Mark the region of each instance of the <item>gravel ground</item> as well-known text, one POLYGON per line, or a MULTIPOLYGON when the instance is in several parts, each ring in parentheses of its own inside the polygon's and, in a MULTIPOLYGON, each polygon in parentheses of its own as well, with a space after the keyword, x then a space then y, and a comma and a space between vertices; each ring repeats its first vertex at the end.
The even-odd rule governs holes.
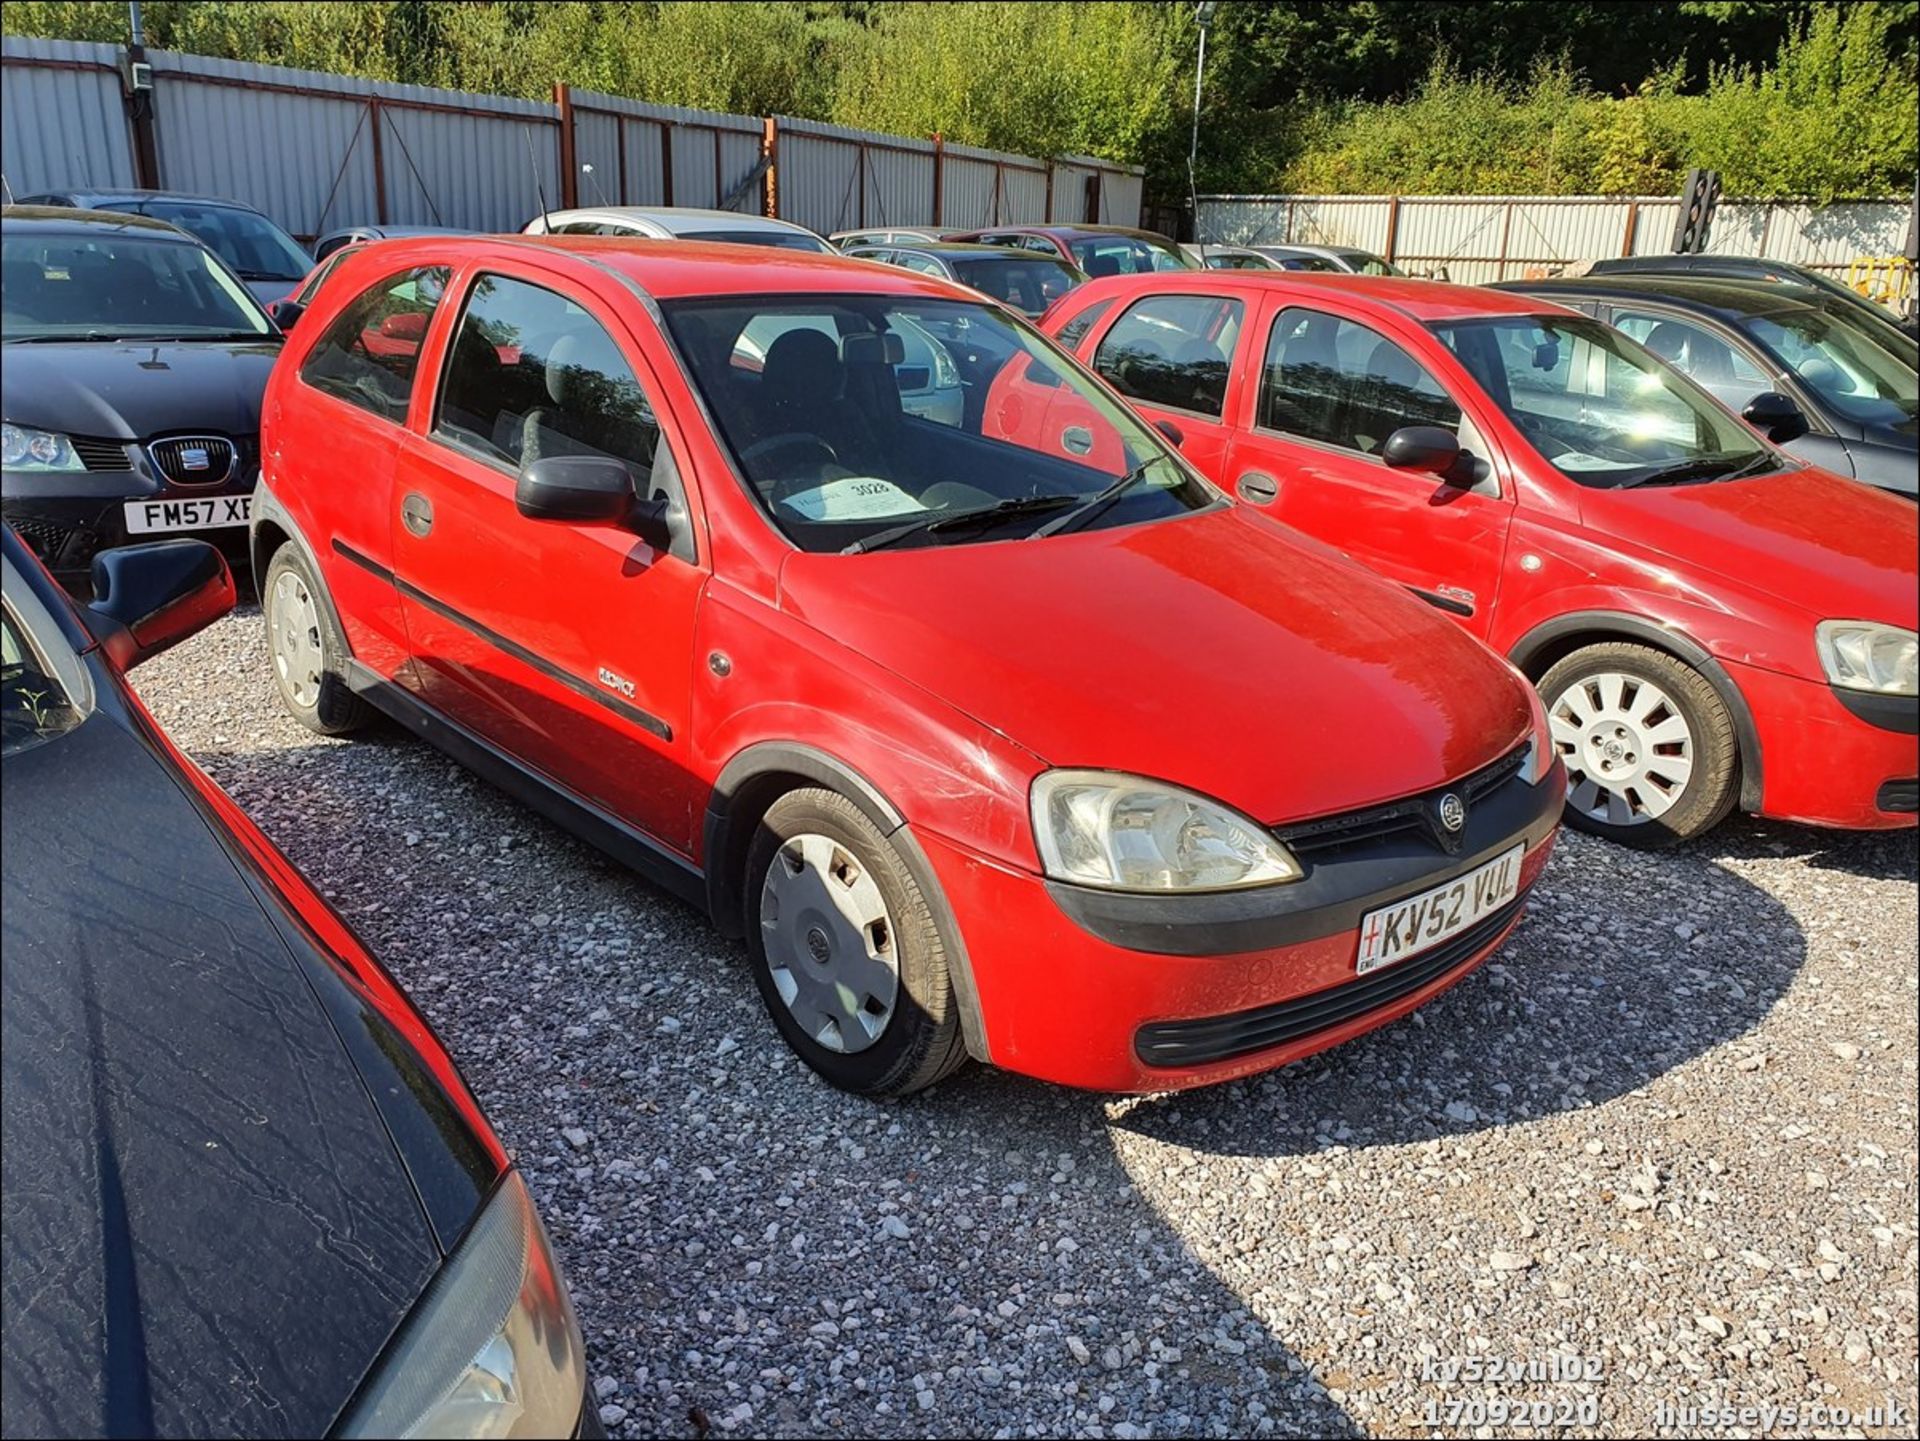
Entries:
POLYGON ((1640 856, 1568 834, 1516 937, 1495 961, 1417 1016, 1282 1073, 1185 1096, 1125 1100, 1064 1090, 977 1068, 906 1104, 868 1104, 830 1090, 788 1054, 762 1013, 740 946, 427 748, 391 730, 349 743, 319 741, 284 718, 271 691, 256 611, 229 619, 136 673, 153 713, 323 889, 403 981, 448 1042, 537 1194, 572 1284, 605 1420, 615 1435, 997 1435, 1486 1434, 1476 1403, 1597 1404, 1572 1435, 1700 1431, 1656 1408, 1706 1403, 1907 1407, 1893 1434, 1913 1434, 1916 1394, 1916 849, 1914 833, 1850 837, 1738 820, 1679 854, 1640 856), (1445 1378, 1455 1357, 1557 1364, 1570 1380, 1445 1378))

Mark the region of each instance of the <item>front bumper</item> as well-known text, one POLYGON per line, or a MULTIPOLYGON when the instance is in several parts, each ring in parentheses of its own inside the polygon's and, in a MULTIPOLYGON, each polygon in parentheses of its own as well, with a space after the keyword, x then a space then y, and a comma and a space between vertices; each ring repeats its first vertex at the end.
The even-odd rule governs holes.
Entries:
POLYGON ((1017 871, 930 834, 916 833, 961 925, 990 1058, 998 1066, 1063 1084, 1113 1091, 1161 1091, 1208 1084, 1284 1066, 1406 1014, 1468 975, 1504 941, 1550 854, 1565 791, 1564 770, 1558 766, 1536 786, 1514 783, 1471 815, 1464 845, 1452 856, 1413 840, 1355 848, 1355 859, 1315 858, 1302 882, 1248 892, 1163 899, 1103 894, 1101 906, 1082 905, 1088 893, 1017 871), (1450 880, 1501 854, 1524 840, 1519 899, 1445 945, 1358 979, 1358 920, 1369 910, 1450 880), (1146 902, 1131 915, 1109 901, 1146 902))
POLYGON ((1917 819, 1910 801, 1920 764, 1920 699, 1843 694, 1827 685, 1731 662, 1724 664, 1748 704, 1760 745, 1763 780, 1760 813, 1770 818, 1838 828, 1889 829, 1914 827, 1917 819))
POLYGON ((93 556, 99 551, 136 541, 189 537, 213 543, 236 571, 248 568, 247 526, 241 525, 130 536, 125 525, 124 503, 138 500, 199 499, 252 493, 255 473, 213 487, 176 487, 157 480, 140 470, 51 473, 4 472, 0 480, 0 513, 56 576, 68 584, 88 576, 93 556))

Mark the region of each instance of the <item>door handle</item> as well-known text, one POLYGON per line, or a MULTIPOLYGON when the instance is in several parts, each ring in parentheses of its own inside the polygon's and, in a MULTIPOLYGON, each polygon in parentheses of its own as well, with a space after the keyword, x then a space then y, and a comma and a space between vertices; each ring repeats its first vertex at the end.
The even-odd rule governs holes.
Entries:
POLYGON ((1236 482, 1236 489, 1240 498, 1252 504, 1265 506, 1270 504, 1278 497, 1279 483, 1275 477, 1265 472, 1256 470, 1243 473, 1236 482))
POLYGON ((424 496, 418 493, 409 493, 402 499, 402 520, 407 530, 413 535, 424 538, 431 532, 433 524, 433 508, 431 502, 424 496))

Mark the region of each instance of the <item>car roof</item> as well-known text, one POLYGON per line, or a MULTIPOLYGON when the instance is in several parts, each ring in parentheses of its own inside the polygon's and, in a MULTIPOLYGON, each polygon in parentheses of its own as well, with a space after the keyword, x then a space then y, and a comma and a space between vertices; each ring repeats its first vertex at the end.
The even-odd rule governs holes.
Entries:
POLYGON ((370 224, 339 227, 321 236, 322 241, 339 236, 364 236, 370 238, 403 238, 433 235, 453 235, 478 233, 469 229, 460 227, 422 226, 402 226, 370 224))
POLYGON ((442 264, 523 258, 532 252, 584 262, 617 275, 657 300, 748 295, 891 294, 981 302, 978 294, 940 278, 833 252, 743 246, 719 242, 650 239, 634 236, 517 234, 396 239, 379 243, 386 260, 442 264))
POLYGON ((878 242, 870 248, 910 251, 948 258, 971 258, 1009 262, 1026 262, 1036 260, 1052 263, 1066 264, 1056 255, 998 245, 970 242, 897 241, 893 242, 878 242))
POLYGON ((232 198, 180 191, 129 187, 112 189, 50 189, 41 193, 71 196, 77 204, 88 207, 109 206, 115 200, 134 201, 171 200, 243 210, 263 215, 256 207, 232 198))
POLYGON ((677 235, 689 230, 716 229, 716 223, 724 223, 725 228, 743 231, 794 232, 812 236, 813 232, 792 222, 732 210, 670 207, 603 206, 546 211, 547 226, 582 221, 647 222, 677 235))
POLYGON ((167 222, 150 217, 106 210, 59 206, 31 205, 12 205, 0 210, 0 220, 10 229, 24 225, 38 232, 76 234, 106 231, 138 232, 162 239, 198 246, 200 242, 188 233, 167 222))
POLYGON ((1521 289, 1537 295, 1567 294, 1595 298, 1640 298, 1651 301, 1671 301, 1687 309, 1738 318, 1827 309, 1835 302, 1813 287, 1748 278, 1694 273, 1685 275, 1605 274, 1570 279, 1560 278, 1530 282, 1503 282, 1500 289, 1521 289))
POLYGON ((1307 271, 1197 270, 1153 272, 1149 274, 1095 279, 1071 293, 1081 302, 1116 293, 1175 293, 1193 291, 1227 294, 1273 291, 1312 304, 1346 305, 1357 309, 1395 311, 1420 323, 1509 315, 1534 315, 1560 312, 1562 308, 1512 292, 1424 279, 1307 271))
POLYGON ((986 226, 967 234, 988 234, 1027 233, 1040 234, 1068 240, 1079 237, 1094 238, 1105 235, 1115 235, 1147 239, 1170 245, 1175 243, 1167 236, 1140 228, 1106 224, 1083 223, 1079 224, 1035 224, 986 226))

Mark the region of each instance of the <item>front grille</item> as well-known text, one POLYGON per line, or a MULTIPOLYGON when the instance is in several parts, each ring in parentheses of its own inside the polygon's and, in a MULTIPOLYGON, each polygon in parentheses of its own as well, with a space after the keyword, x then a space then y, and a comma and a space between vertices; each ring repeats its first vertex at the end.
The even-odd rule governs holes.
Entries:
POLYGON ((131 471, 132 465, 126 442, 72 436, 71 443, 76 455, 87 471, 131 471))
POLYGON ((1436 948, 1390 968, 1273 1005, 1210 1018, 1156 1023, 1141 1028, 1135 1039, 1136 1055, 1149 1066, 1180 1067, 1225 1060, 1310 1036, 1389 1005, 1467 965, 1515 919, 1527 896, 1524 890, 1516 899, 1436 948))
POLYGON ((1431 791, 1355 811, 1315 819, 1275 828, 1274 834, 1297 854, 1314 854, 1402 833, 1412 832, 1434 840, 1440 849, 1450 851, 1449 838, 1455 834, 1438 829, 1435 819, 1440 798, 1450 792, 1459 795, 1470 809, 1516 777, 1526 761, 1526 745, 1522 746, 1455 783, 1431 791))
POLYGON ((1880 787, 1876 799, 1876 807, 1883 812, 1897 814, 1913 814, 1920 809, 1920 779, 1890 780, 1880 787))
POLYGON ((9 516, 8 523, 29 547, 49 568, 60 570, 85 569, 99 546, 99 534, 89 527, 68 525, 42 518, 9 516))
POLYGON ((215 486, 225 482, 237 473, 240 462, 239 452, 233 441, 223 436, 177 436, 154 441, 149 444, 148 451, 157 469, 168 481, 181 486, 215 486))

